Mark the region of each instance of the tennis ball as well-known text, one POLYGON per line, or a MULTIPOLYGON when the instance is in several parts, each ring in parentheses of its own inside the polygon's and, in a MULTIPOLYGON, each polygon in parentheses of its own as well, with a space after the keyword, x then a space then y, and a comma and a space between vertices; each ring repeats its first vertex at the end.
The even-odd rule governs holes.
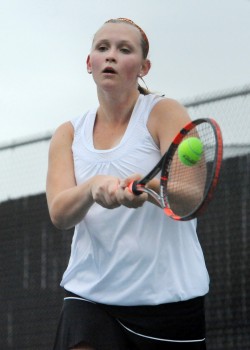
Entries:
POLYGON ((184 165, 191 166, 195 165, 201 158, 202 156, 203 151, 203 147, 202 143, 199 138, 194 137, 190 137, 182 141, 178 148, 178 155, 180 160, 184 165))

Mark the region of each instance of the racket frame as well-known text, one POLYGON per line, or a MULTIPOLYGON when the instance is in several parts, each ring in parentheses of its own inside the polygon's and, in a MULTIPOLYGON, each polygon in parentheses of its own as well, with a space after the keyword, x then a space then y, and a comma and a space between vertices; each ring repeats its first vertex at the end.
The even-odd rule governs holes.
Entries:
POLYGON ((201 118, 192 121, 182 128, 176 136, 167 151, 153 169, 144 177, 138 181, 134 181, 130 186, 131 191, 135 194, 138 195, 145 192, 154 198, 164 211, 166 215, 177 221, 185 221, 193 219, 203 213, 213 196, 214 191, 218 182, 223 156, 223 143, 221 130, 217 122, 211 118, 201 118), (194 210, 187 215, 183 216, 176 215, 172 210, 169 205, 165 191, 170 167, 175 153, 179 145, 187 134, 193 129, 201 123, 209 123, 213 129, 216 141, 215 150, 215 160, 213 163, 211 180, 207 187, 203 197, 204 198, 194 210), (160 194, 149 188, 144 186, 157 175, 161 170, 160 185, 160 194))

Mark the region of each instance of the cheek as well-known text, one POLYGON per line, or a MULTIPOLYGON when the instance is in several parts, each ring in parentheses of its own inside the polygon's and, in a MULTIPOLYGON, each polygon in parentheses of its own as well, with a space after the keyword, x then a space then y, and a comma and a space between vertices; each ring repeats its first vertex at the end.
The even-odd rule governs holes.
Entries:
POLYGON ((126 72, 127 76, 131 78, 135 76, 137 77, 140 71, 141 64, 136 61, 129 61, 131 62, 127 62, 125 65, 126 72))
POLYGON ((94 69, 99 67, 101 63, 101 58, 98 56, 93 54, 91 57, 90 61, 91 63, 92 70, 94 70, 94 69))

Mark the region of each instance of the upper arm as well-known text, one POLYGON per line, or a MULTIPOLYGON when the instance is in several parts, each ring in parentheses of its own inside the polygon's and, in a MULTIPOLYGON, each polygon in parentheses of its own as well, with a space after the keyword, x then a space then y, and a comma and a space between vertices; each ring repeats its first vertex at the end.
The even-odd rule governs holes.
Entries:
POLYGON ((51 203, 57 194, 76 185, 74 172, 74 168, 72 152, 72 145, 74 132, 72 124, 68 122, 59 127, 54 134, 51 140, 49 152, 48 167, 46 189, 47 199, 49 208, 51 203))
POLYGON ((181 104, 176 101, 172 99, 163 99, 155 105, 150 114, 148 122, 148 128, 153 138, 158 145, 160 149, 163 155, 167 150, 176 135, 190 120, 189 116, 186 109, 181 104))

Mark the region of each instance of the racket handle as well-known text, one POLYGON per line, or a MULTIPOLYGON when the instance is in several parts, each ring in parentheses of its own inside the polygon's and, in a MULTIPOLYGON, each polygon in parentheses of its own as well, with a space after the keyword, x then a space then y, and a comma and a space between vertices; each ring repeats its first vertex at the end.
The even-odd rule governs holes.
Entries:
POLYGON ((128 187, 130 192, 136 195, 139 195, 143 193, 143 191, 138 190, 137 187, 138 181, 132 181, 129 185, 128 187))

